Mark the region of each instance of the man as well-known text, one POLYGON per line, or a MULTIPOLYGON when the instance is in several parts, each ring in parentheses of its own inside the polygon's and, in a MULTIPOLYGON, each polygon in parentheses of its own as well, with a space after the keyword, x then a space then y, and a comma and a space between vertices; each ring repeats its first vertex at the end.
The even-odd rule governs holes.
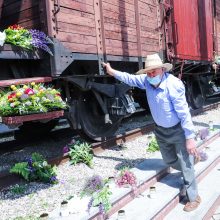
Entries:
POLYGON ((172 70, 172 64, 167 63, 163 63, 158 54, 154 54, 152 55, 148 55, 145 62, 145 68, 137 72, 138 75, 133 75, 113 69, 109 63, 103 63, 103 65, 106 69, 107 73, 113 76, 117 79, 131 86, 139 87, 141 89, 145 89, 148 102, 152 116, 156 124, 155 134, 164 162, 175 169, 180 170, 182 174, 187 197, 189 201, 185 204, 184 211, 193 211, 199 206, 201 199, 198 194, 197 185, 194 172, 194 158, 199 157, 194 139, 194 129, 191 117, 185 95, 185 89, 182 81, 166 71, 172 70))

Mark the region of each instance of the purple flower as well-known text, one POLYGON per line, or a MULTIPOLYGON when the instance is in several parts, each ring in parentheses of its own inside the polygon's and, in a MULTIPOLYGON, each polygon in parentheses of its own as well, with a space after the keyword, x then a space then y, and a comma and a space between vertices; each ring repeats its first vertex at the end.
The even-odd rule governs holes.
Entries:
POLYGON ((70 147, 66 146, 63 148, 63 152, 64 154, 69 152, 69 148, 70 147))
POLYGON ((203 151, 199 151, 200 161, 205 161, 209 158, 208 157, 207 153, 203 151))
POLYGON ((47 52, 51 55, 53 55, 52 50, 51 52, 50 48, 46 45, 49 44, 53 43, 51 39, 44 33, 38 30, 32 29, 29 31, 32 37, 32 39, 31 43, 34 47, 39 48, 47 52))
POLYGON ((50 182, 53 183, 57 182, 59 180, 55 177, 57 176, 54 176, 50 177, 50 182))
POLYGON ((70 145, 74 145, 76 142, 75 138, 74 140, 73 138, 69 144, 70 145))
POLYGON ((94 175, 94 176, 90 178, 87 184, 86 183, 85 191, 89 191, 87 192, 92 193, 100 189, 104 186, 104 183, 102 179, 99 175, 94 175))
POLYGON ((29 167, 33 167, 33 162, 32 158, 28 158, 27 161, 29 167))
POLYGON ((99 211, 102 215, 105 211, 104 207, 102 203, 100 203, 99 206, 99 211))
POLYGON ((92 196, 91 199, 89 201, 87 208, 87 212, 90 213, 90 209, 92 206, 94 200, 92 196))

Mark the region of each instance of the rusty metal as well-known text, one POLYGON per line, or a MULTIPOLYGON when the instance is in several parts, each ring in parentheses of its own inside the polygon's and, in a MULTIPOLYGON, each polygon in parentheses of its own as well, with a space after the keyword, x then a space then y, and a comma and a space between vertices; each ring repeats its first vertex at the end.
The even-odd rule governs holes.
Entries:
POLYGON ((23 124, 21 123, 29 121, 44 120, 53 119, 61 117, 64 115, 64 111, 62 110, 58 111, 54 111, 45 113, 32 114, 28 115, 17 116, 13 116, 1 117, 2 123, 7 124, 5 125, 10 125, 23 124))
POLYGON ((32 83, 30 82, 40 83, 51 82, 52 80, 52 78, 50 77, 34 77, 32 78, 28 78, 14 79, 4 80, 0 80, 0 87, 6 87, 12 85, 16 85, 23 84, 32 83))
POLYGON ((140 22, 139 6, 138 4, 139 0, 134 0, 135 14, 136 27, 137 39, 138 56, 138 63, 139 69, 143 69, 142 53, 141 41, 141 37, 140 22))
POLYGON ((111 139, 102 142, 94 143, 92 146, 92 150, 93 148, 94 153, 98 153, 103 151, 111 146, 120 145, 123 143, 124 143, 129 140, 136 138, 136 137, 150 132, 154 130, 154 128, 155 124, 153 123, 146 126, 136 129, 133 130, 125 133, 126 134, 120 135, 119 135, 111 139))
POLYGON ((106 61, 106 51, 105 42, 103 17, 102 1, 100 0, 94 0, 95 21, 96 31, 97 52, 98 58, 99 74, 101 75, 105 75, 104 70, 102 66, 102 62, 106 61))
POLYGON ((172 0, 165 0, 162 4, 161 2, 163 9, 163 19, 160 27, 161 29, 164 25, 165 39, 166 47, 167 59, 169 62, 173 62, 173 58, 175 57, 174 52, 174 43, 173 36, 172 21, 173 13, 173 9, 171 6, 170 1, 172 0))

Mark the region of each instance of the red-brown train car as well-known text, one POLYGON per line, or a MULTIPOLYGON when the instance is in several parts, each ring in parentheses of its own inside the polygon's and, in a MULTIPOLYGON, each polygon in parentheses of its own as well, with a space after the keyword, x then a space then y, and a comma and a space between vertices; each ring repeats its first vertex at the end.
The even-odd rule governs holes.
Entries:
MULTIPOLYGON (((43 31, 53 39, 54 43, 52 47, 54 56, 47 55, 39 51, 31 52, 22 51, 18 48, 7 45, 0 47, 0 54, 1 76, 0 86, 10 85, 17 78, 32 80, 36 77, 41 77, 42 81, 49 76, 57 87, 63 88, 63 95, 67 100, 70 106, 66 116, 74 129, 82 129, 88 137, 99 140, 112 134, 117 128, 121 120, 124 116, 133 112, 133 100, 129 87, 116 81, 111 77, 106 75, 101 65, 103 61, 111 62, 112 66, 123 71, 134 72, 143 67, 144 60, 147 54, 159 53, 163 60, 172 62, 174 66, 173 73, 184 80, 187 90, 187 98, 192 108, 198 108, 202 106, 205 99, 219 93, 218 66, 220 62, 218 58, 220 33, 220 0, 118 0, 37 0, 0 0, 0 31, 12 24, 18 24, 28 29, 37 29, 43 31)), ((140 90, 133 89, 133 98, 142 105, 145 101, 140 90)), ((28 128, 31 124, 24 123, 21 128, 28 128)), ((48 122, 48 129, 54 127, 48 122)))

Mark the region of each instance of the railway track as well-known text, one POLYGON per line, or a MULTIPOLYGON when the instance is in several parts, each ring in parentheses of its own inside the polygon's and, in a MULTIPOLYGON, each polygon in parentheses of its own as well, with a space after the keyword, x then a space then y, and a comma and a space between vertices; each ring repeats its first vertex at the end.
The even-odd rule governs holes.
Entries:
MULTIPOLYGON (((94 154, 98 154, 106 149, 107 149, 113 146, 121 145, 126 142, 144 134, 146 134, 153 131, 154 129, 155 124, 151 122, 151 123, 148 124, 139 128, 134 129, 115 136, 109 139, 103 140, 105 141, 99 142, 91 143, 94 154)), ((8 173, 10 172, 6 170, 4 171, 0 171, 0 190, 11 185, 13 185, 17 183, 21 183, 23 180, 19 177, 16 175, 8 173)), ((9 151, 14 151, 19 150, 21 149, 20 145, 26 143, 30 142, 30 138, 26 140, 12 140, 5 143, 4 142, 0 144, 0 151, 1 153, 9 151)), ((73 135, 69 128, 63 128, 65 129, 57 130, 55 131, 50 134, 50 137, 56 139, 57 137, 62 138, 72 139, 73 135)), ((48 161, 50 164, 59 165, 69 160, 68 154, 67 153, 51 158, 49 158, 48 161)), ((191 111, 192 116, 194 116, 210 110, 218 108, 220 104, 220 102, 219 102, 207 105, 200 109, 194 110, 191 111)), ((209 142, 204 142, 203 145, 205 145, 209 144, 211 140, 207 141, 209 142)), ((6 133, 3 135, 6 136, 6 133)))

